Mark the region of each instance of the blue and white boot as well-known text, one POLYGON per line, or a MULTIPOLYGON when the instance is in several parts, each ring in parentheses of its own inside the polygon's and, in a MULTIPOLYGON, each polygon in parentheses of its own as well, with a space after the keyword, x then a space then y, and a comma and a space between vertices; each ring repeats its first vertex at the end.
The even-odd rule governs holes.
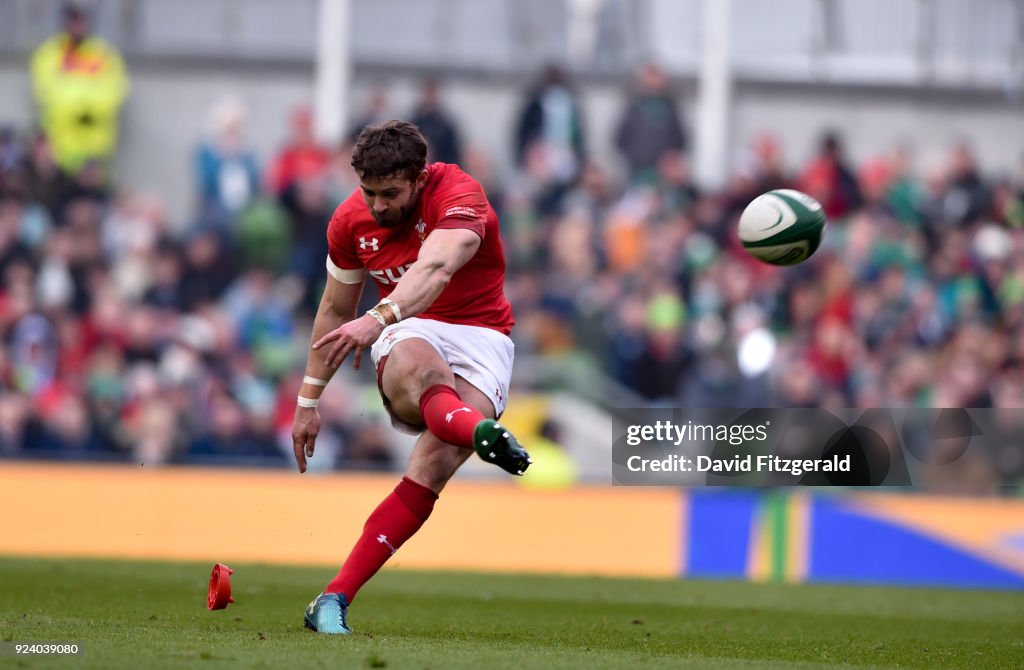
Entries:
POLYGON ((348 603, 343 594, 329 593, 321 593, 313 600, 305 610, 304 625, 315 632, 325 634, 340 634, 344 635, 351 634, 352 630, 347 626, 346 619, 348 603))

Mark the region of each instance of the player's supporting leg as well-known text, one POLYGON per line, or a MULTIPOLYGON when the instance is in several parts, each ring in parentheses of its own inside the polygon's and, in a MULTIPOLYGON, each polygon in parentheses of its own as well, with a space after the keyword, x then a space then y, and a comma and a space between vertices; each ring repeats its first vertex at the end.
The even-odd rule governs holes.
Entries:
MULTIPOLYGON (((457 446, 443 440, 430 429, 433 419, 415 445, 404 477, 395 489, 374 511, 367 520, 362 533, 338 574, 307 609, 305 621, 308 627, 323 633, 351 633, 346 623, 347 609, 360 589, 406 541, 416 533, 432 512, 434 503, 447 482, 472 453, 474 439, 479 436, 505 454, 521 454, 518 467, 524 469, 529 463, 529 457, 494 419, 495 407, 487 396, 465 380, 455 376, 434 348, 419 337, 398 342, 392 349, 383 371, 382 388, 390 403, 390 410, 401 420, 412 425, 423 425, 425 417, 420 414, 420 405, 426 405, 428 413, 442 412, 432 405, 439 397, 446 402, 443 423, 448 424, 447 414, 470 414, 479 419, 469 443, 457 446), (440 385, 451 387, 451 393, 434 388, 440 385), (504 434, 504 438, 492 436, 496 430, 504 434), (451 396, 458 398, 458 405, 451 404, 451 396)), ((464 442, 465 434, 452 437, 464 442)))
MULTIPOLYGON (((414 448, 404 477, 397 487, 374 511, 367 520, 362 534, 338 574, 326 588, 324 592, 343 594, 350 604, 359 590, 408 539, 416 533, 432 512, 434 504, 446 483, 471 454, 470 450, 447 444, 428 431, 421 435, 414 448)), ((456 382, 476 411, 493 412, 486 397, 462 379, 457 378, 456 382)))

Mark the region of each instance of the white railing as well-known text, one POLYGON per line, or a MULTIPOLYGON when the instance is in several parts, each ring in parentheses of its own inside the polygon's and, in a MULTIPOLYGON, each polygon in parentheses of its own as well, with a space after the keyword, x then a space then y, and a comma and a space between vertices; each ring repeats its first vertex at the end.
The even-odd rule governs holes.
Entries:
MULTIPOLYGON (((1024 77, 1024 0, 733 0, 730 60, 738 77, 753 80, 923 86, 1016 88, 1024 77)), ((351 0, 353 61, 357 64, 471 69, 506 72, 532 72, 545 60, 567 62, 580 72, 628 73, 643 57, 659 59, 677 76, 694 76, 703 49, 701 27, 704 4, 719 0, 351 0)), ((95 0, 97 29, 132 56, 313 61, 319 0, 95 0)), ((59 27, 61 0, 0 0, 0 54, 25 53, 59 27)))

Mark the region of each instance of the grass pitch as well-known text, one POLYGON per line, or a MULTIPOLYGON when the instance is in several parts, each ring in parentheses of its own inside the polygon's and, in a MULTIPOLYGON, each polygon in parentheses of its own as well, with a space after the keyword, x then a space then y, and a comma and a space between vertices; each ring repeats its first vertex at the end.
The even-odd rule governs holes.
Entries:
POLYGON ((1024 593, 816 586, 759 585, 731 582, 667 581, 384 571, 361 592, 349 618, 357 634, 349 637, 320 636, 302 629, 302 611, 334 570, 236 565, 232 583, 236 604, 214 613, 205 608, 206 587, 211 565, 54 560, 0 559, 0 641, 77 641, 85 649, 80 657, 0 657, 0 667, 181 668, 516 668, 709 668, 776 669, 803 668, 1024 668, 1024 593))

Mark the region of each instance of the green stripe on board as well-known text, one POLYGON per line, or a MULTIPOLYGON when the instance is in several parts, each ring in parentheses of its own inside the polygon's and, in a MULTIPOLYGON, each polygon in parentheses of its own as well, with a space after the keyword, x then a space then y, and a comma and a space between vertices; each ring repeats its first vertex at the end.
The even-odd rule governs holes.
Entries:
POLYGON ((772 493, 767 498, 767 518, 770 525, 769 535, 771 539, 770 568, 771 581, 780 582, 784 581, 788 546, 787 539, 787 508, 788 496, 772 493))

